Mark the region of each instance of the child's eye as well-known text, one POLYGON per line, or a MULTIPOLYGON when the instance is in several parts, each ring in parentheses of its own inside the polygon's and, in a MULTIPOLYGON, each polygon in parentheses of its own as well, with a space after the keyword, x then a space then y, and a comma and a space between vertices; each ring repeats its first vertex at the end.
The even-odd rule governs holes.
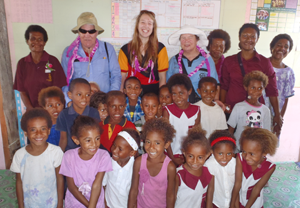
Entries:
POLYGON ((57 107, 61 106, 61 104, 57 104, 57 107))
POLYGON ((90 95, 91 94, 86 94, 86 97, 89 97, 90 95))
POLYGON ((52 104, 51 104, 49 105, 47 106, 51 108, 52 108, 52 104))
POLYGON ((198 158, 202 160, 204 158, 202 156, 198 156, 200 157, 198 158))
POLYGON ((100 139, 100 137, 97 137, 96 140, 99 141, 100 139))
POLYGON ((223 153, 219 153, 219 155, 223 155, 223 153))
POLYGON ((156 141, 156 145, 159 145, 161 143, 157 142, 156 141))
POLYGON ((233 154, 231 153, 226 154, 229 156, 233 154))

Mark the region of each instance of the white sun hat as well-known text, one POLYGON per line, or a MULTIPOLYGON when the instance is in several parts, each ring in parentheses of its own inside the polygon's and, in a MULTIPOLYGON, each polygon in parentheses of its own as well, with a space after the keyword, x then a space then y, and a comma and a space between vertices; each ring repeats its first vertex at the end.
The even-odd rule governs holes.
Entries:
POLYGON ((187 25, 183 26, 182 25, 181 29, 170 35, 168 39, 168 43, 171 45, 176 45, 180 46, 180 40, 179 40, 181 35, 184 34, 191 34, 196 35, 199 37, 199 41, 197 43, 198 46, 202 48, 206 47, 208 44, 208 40, 206 34, 201 30, 193 26, 187 25))

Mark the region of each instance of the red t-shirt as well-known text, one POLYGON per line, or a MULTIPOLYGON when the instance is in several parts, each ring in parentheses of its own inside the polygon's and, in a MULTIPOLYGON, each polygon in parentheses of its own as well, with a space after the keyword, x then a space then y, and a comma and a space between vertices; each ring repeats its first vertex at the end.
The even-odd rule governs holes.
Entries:
MULTIPOLYGON (((243 78, 239 64, 238 59, 238 54, 236 54, 225 58, 222 68, 221 73, 222 73, 220 82, 221 88, 227 91, 226 99, 226 103, 230 105, 232 109, 235 104, 241 102, 246 99, 247 93, 243 86, 243 78)), ((262 72, 268 76, 269 82, 265 90, 268 97, 274 96, 278 96, 278 93, 276 79, 276 75, 269 59, 255 52, 255 54, 253 58, 249 60, 242 59, 243 66, 246 74, 252 72, 250 71, 258 70, 262 72)))
POLYGON ((39 107, 38 100, 38 94, 42 88, 46 88, 52 86, 56 86, 61 88, 66 85, 67 85, 66 81, 66 77, 64 73, 63 69, 60 63, 56 57, 50 55, 44 51, 40 62, 37 64, 34 63, 32 58, 31 53, 27 56, 19 60, 17 65, 17 69, 13 89, 17 90, 21 92, 26 92, 28 96, 33 107, 39 107), (45 73, 46 63, 52 64, 52 69, 56 70, 50 73, 45 73))

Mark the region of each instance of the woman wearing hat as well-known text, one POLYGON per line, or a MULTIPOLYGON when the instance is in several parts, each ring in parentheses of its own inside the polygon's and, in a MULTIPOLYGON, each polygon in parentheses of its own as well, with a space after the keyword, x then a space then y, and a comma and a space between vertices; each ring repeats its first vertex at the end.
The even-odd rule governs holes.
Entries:
POLYGON ((30 25, 27 29, 25 33, 25 40, 29 47, 30 51, 29 55, 19 60, 17 67, 15 79, 13 88, 19 91, 22 100, 27 110, 39 106, 38 101, 38 94, 42 88, 46 88, 52 86, 62 87, 66 85, 66 79, 61 65, 57 58, 49 54, 44 50, 48 37, 46 30, 42 27, 38 25, 30 25))
POLYGON ((137 17, 134 31, 133 38, 130 42, 122 47, 119 53, 119 63, 121 68, 122 74, 122 83, 121 87, 122 89, 126 77, 135 76, 140 80, 142 87, 143 93, 152 92, 158 94, 158 88, 166 83, 166 72, 168 69, 168 57, 166 47, 162 43, 158 42, 157 35, 157 24, 155 19, 155 15, 152 11, 142 10, 137 17))
MULTIPOLYGON (((179 73, 187 74, 191 81, 193 85, 193 89, 191 95, 189 96, 189 100, 191 103, 195 103, 199 101, 202 97, 197 93, 198 83, 201 78, 208 76, 215 78, 219 83, 218 76, 213 59, 205 53, 205 51, 201 48, 207 46, 208 41, 206 36, 204 32, 192 26, 186 25, 176 32, 171 35, 168 40, 170 45, 180 45, 182 49, 181 49, 179 53, 171 58, 169 62, 169 69, 167 73, 167 80, 174 74, 179 73)), ((215 99, 218 100, 218 92, 215 99)))
MULTIPOLYGON (((78 33, 78 36, 72 44, 64 50, 62 57, 62 65, 67 78, 68 86, 72 79, 79 78, 83 78, 89 81, 96 82, 102 91, 106 93, 112 90, 120 90, 121 78, 121 73, 115 51, 112 45, 97 39, 97 35, 98 35, 105 31, 99 26, 93 13, 89 12, 84 12, 77 18, 77 26, 71 30, 74 34, 78 33)), ((64 94, 69 89, 64 88, 64 94)))

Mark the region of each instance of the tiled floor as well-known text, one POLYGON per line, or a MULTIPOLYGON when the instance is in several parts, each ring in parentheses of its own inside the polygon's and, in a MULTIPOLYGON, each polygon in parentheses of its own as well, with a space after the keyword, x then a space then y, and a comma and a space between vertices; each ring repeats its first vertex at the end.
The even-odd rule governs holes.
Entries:
POLYGON ((289 98, 288 106, 286 114, 284 118, 284 123, 281 136, 280 139, 280 145, 275 155, 271 157, 270 155, 269 157, 273 162, 286 161, 300 161, 300 88, 295 88, 295 96, 289 98))

